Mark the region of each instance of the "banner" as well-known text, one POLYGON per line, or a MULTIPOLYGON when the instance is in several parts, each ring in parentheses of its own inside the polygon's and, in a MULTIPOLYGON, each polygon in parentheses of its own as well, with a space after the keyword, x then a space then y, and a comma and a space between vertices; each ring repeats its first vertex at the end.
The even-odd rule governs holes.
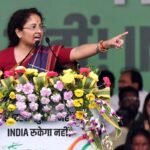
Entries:
MULTIPOLYGON (((47 122, 40 124, 25 122, 18 122, 14 125, 12 126, 8 126, 4 125, 0 127, 0 150, 67 150, 72 143, 79 137, 81 136, 82 132, 79 128, 74 129, 77 133, 76 135, 70 136, 68 134, 68 128, 66 122, 60 121, 56 122, 51 123, 47 122)), ((87 140, 83 140, 79 142, 76 145, 74 150, 81 150, 81 149, 87 142, 87 140)))

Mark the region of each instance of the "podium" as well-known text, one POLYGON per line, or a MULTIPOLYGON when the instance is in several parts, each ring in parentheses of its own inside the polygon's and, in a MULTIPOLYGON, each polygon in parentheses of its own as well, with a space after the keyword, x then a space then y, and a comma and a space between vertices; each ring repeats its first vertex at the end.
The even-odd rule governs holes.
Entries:
MULTIPOLYGON (((37 69, 27 68, 28 69, 22 68, 25 72, 19 75, 17 79, 12 76, 1 80, 1 91, 0 112, 2 116, 2 122, 4 122, 8 125, 12 125, 16 120, 18 122, 12 126, 6 126, 5 124, 0 127, 0 150, 88 150, 98 150, 109 142, 110 142, 105 133, 105 128, 103 122, 101 122, 101 116, 110 123, 118 130, 120 130, 118 123, 119 118, 118 118, 109 105, 110 93, 109 80, 106 76, 104 83, 106 87, 103 89, 98 89, 97 84, 98 77, 96 73, 88 68, 80 68, 80 72, 74 72, 72 69, 64 70, 60 76, 55 72, 50 72, 46 73, 44 72, 38 73, 37 69), (34 121, 42 121, 40 120, 47 121, 40 124, 35 123, 34 121), (69 125, 68 127, 67 120, 62 120, 68 116, 69 125), (15 119, 15 113, 19 115, 15 119), (53 122, 56 117, 57 122, 53 122)), ((20 67, 16 71, 22 71, 20 67)))
MULTIPOLYGON (((74 135, 70 136, 66 135, 68 134, 67 127, 67 123, 62 121, 57 121, 59 122, 52 122, 54 123, 46 122, 45 122, 41 124, 25 122, 18 122, 14 125, 12 126, 8 126, 4 125, 0 127, 0 150, 49 150, 68 150, 71 144, 78 138, 82 135, 82 131, 80 128, 76 127, 75 131, 78 132, 74 135)), ((83 139, 75 145, 73 150, 80 150, 87 144, 87 140, 83 139)), ((89 146, 88 150, 91 147, 89 146)), ((91 150, 93 150, 92 147, 91 150)))

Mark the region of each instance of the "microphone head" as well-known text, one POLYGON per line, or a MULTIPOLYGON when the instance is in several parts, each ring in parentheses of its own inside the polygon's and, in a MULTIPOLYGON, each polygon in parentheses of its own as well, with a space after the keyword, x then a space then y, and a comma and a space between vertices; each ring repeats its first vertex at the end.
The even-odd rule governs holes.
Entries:
POLYGON ((41 41, 35 41, 34 46, 36 48, 37 48, 40 42, 41 41))
POLYGON ((47 37, 45 37, 45 41, 48 43, 50 43, 50 39, 47 37))

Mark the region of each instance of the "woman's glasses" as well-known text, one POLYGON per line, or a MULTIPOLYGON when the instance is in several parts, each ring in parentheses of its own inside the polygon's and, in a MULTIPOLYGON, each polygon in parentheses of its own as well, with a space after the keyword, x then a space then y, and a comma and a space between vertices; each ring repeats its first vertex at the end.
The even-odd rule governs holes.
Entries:
POLYGON ((31 25, 27 27, 23 27, 23 29, 28 29, 32 31, 37 31, 38 30, 45 31, 46 30, 46 26, 44 25, 38 25, 40 26, 35 25, 31 25))

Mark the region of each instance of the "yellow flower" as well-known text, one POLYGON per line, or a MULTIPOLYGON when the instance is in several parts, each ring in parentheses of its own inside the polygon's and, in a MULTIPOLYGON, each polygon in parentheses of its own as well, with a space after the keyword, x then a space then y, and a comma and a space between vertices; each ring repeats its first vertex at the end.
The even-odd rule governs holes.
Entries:
POLYGON ((86 95, 86 98, 91 101, 94 100, 95 100, 95 95, 92 93, 90 93, 86 95))
POLYGON ((12 92, 9 94, 9 98, 13 100, 14 98, 15 100, 16 96, 14 92, 12 92))
POLYGON ((98 81, 98 75, 96 74, 92 71, 89 73, 89 77, 90 77, 96 81, 98 81))
POLYGON ((65 74, 69 74, 73 73, 73 70, 71 69, 65 69, 67 70, 63 70, 64 75, 65 74))
POLYGON ((81 107, 83 103, 83 99, 81 97, 80 99, 76 99, 73 101, 73 105, 76 107, 81 107))
POLYGON ((82 97, 84 93, 85 92, 81 89, 76 89, 74 92, 75 96, 78 97, 82 97))
POLYGON ((0 108, 0 114, 4 113, 3 112, 3 108, 0 108))
POLYGON ((3 73, 0 69, 0 78, 3 74, 3 73))
POLYGON ((46 72, 41 72, 37 75, 40 77, 44 76, 45 78, 47 74, 46 72))
POLYGON ((29 68, 27 70, 26 68, 25 74, 30 75, 32 75, 37 76, 38 74, 38 70, 37 69, 29 68))
POLYGON ((9 104, 7 108, 8 111, 12 111, 16 110, 16 106, 12 104, 9 104))
POLYGON ((0 92, 0 98, 1 100, 4 96, 3 93, 0 92))
POLYGON ((62 82, 65 84, 75 83, 74 82, 74 75, 70 73, 68 73, 64 75, 61 77, 62 82))
POLYGON ((90 103, 88 107, 91 109, 97 108, 95 107, 97 106, 95 102, 94 101, 90 103))
POLYGON ((76 111, 75 115, 76 117, 76 119, 80 119, 80 120, 84 119, 84 112, 82 111, 76 111))
POLYGON ((82 79, 83 77, 83 75, 81 74, 76 74, 75 73, 74 78, 78 79, 82 79))
POLYGON ((16 121, 12 118, 11 117, 7 119, 6 122, 7 125, 10 126, 16 123, 16 121))

